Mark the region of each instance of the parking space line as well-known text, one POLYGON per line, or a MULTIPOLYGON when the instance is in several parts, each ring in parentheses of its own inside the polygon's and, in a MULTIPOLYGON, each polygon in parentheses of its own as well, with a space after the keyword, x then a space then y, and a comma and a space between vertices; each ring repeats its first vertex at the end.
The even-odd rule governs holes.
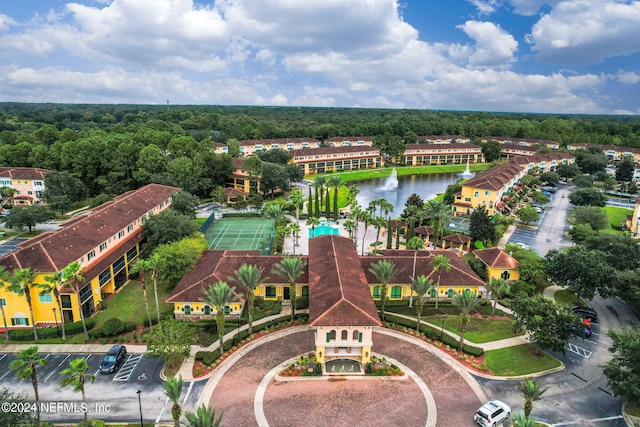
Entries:
POLYGON ((585 358, 589 358, 591 356, 592 352, 584 348, 580 347, 577 346, 571 343, 569 343, 567 347, 568 350, 585 358))
POLYGON ((0 381, 1 380, 11 372, 11 370, 8 370, 5 374, 0 377, 0 381))
POLYGON ((165 400, 163 407, 155 421, 156 424, 160 422, 161 419, 169 401, 169 400, 168 396, 165 400))
POLYGON ((193 381, 192 381, 189 386, 187 393, 186 393, 182 403, 182 405, 184 405, 188 398, 192 390, 194 383, 193 381))
POLYGON ((7 355, 8 354, 3 354, 1 358, 0 356, 0 361, 4 359, 7 355))
POLYGON ((142 359, 144 355, 142 354, 136 354, 134 355, 130 355, 121 368, 118 373, 114 376, 113 381, 128 381, 142 359))
POLYGON ((71 355, 69 353, 58 365, 57 367, 59 368, 71 355))

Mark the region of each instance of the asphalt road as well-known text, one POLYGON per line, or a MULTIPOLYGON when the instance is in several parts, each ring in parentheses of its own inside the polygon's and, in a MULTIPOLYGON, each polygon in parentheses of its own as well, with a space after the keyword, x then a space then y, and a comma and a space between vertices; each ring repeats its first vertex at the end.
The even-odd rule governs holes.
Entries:
MULTIPOLYGON (((129 422, 139 421, 141 403, 144 422, 171 421, 171 404, 164 394, 160 374, 163 364, 162 360, 142 355, 128 355, 128 359, 115 374, 103 375, 97 371, 104 354, 42 354, 48 361, 47 366, 37 368, 39 388, 43 420, 55 422, 77 422, 83 419, 80 393, 74 393, 70 387, 61 388, 63 377, 60 372, 68 366, 69 361, 79 358, 86 359, 90 367, 87 374, 95 375, 95 382, 86 384, 87 409, 90 418, 105 419, 110 421, 129 422), (141 391, 139 403, 137 392, 141 391)), ((16 358, 15 354, 0 353, 0 387, 6 387, 15 393, 25 395, 30 402, 34 402, 34 391, 30 380, 19 380, 9 366, 10 362, 16 358)), ((185 382, 182 400, 183 410, 193 412, 205 381, 185 382)))

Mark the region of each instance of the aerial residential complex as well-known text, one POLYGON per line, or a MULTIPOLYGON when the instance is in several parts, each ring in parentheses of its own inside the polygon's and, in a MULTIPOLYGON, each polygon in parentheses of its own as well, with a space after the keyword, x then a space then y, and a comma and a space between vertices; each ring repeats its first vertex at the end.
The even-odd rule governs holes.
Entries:
POLYGON ((625 157, 631 157, 636 164, 636 165, 640 165, 640 148, 632 147, 626 147, 611 145, 581 143, 567 144, 567 149, 571 151, 579 149, 586 149, 593 147, 600 149, 608 157, 610 161, 617 162, 621 160, 625 157))
MULTIPOLYGON (((57 304, 52 294, 41 295, 38 287, 32 287, 30 294, 36 326, 54 325, 61 314, 66 323, 80 320, 80 306, 85 317, 91 316, 105 294, 114 293, 128 281, 128 265, 139 255, 141 239, 141 228, 145 219, 166 209, 170 206, 172 196, 179 188, 155 184, 150 184, 139 189, 125 193, 83 215, 74 218, 64 223, 58 231, 45 232, 20 244, 15 252, 0 258, 0 265, 9 272, 29 268, 37 273, 34 283, 46 283, 45 277, 62 270, 72 262, 78 262, 84 271, 84 280, 74 288, 59 288, 63 312, 56 315, 57 304)), ((0 292, 0 299, 10 328, 31 327, 30 311, 25 297, 3 288, 0 292)))
MULTIPOLYGON (((45 184, 44 179, 49 170, 39 168, 17 167, 0 167, 0 187, 7 187, 14 190, 14 194, 9 198, 15 206, 23 206, 27 205, 40 204, 45 202, 43 196, 45 188, 45 184)), ((5 204, 5 199, 2 203, 5 204)))

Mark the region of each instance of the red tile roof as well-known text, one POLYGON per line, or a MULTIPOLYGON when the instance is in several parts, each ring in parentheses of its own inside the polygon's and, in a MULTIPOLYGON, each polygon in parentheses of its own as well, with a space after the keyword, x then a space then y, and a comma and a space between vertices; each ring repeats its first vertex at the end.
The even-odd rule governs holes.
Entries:
MULTIPOLYGON (((259 251, 205 251, 193 270, 182 278, 166 302, 170 303, 199 301, 199 297, 204 297, 203 290, 219 281, 223 281, 236 288, 236 294, 242 294, 240 301, 245 301, 246 289, 234 281, 235 273, 243 264, 253 264, 263 269, 263 279, 260 284, 280 284, 287 283, 286 279, 270 272, 285 256, 261 256, 259 251)), ((304 271, 303 275, 298 278, 297 283, 308 283, 308 266, 304 271)), ((307 256, 302 258, 307 260, 307 256)))
POLYGON ((512 179, 523 170, 523 167, 511 161, 495 166, 480 174, 464 183, 464 187, 470 187, 484 189, 495 190, 495 191, 499 190, 512 179))
POLYGON ((454 243, 463 244, 468 242, 472 239, 471 238, 467 236, 459 234, 452 234, 443 237, 443 240, 454 243))
POLYGON ((0 264, 8 270, 30 267, 36 271, 45 273, 59 271, 70 263, 79 259, 87 253, 122 230, 178 191, 178 188, 155 184, 150 184, 137 190, 131 191, 117 197, 113 200, 97 207, 91 213, 77 217, 64 223, 59 230, 45 234, 41 237, 24 242, 16 252, 0 258, 0 264))
POLYGON ((380 326, 381 324, 376 307, 371 296, 370 290, 355 247, 351 239, 335 235, 326 235, 311 239, 309 246, 309 290, 310 300, 309 304, 310 322, 311 326, 380 326))
POLYGON ((13 179, 44 180, 46 174, 47 174, 51 171, 44 169, 40 168, 18 167, 0 167, 0 177, 7 177, 13 179))
POLYGON ((515 269, 519 267, 519 262, 500 248, 494 247, 495 248, 480 249, 473 251, 474 255, 489 267, 494 268, 515 269))
POLYGON ((434 234, 434 230, 432 227, 424 226, 419 226, 414 229, 415 234, 420 235, 427 236, 431 236, 434 234))

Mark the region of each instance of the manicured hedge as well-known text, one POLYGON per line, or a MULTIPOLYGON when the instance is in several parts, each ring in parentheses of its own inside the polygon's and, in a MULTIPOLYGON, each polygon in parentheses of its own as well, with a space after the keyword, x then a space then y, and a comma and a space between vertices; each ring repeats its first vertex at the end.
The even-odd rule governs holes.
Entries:
MULTIPOLYGON (((11 330, 9 332, 10 339, 16 341, 34 341, 33 330, 34 329, 30 328, 29 329, 11 330)), ((53 327, 37 328, 38 339, 57 338, 59 332, 61 337, 61 326, 57 327, 59 328, 53 327)), ((68 336, 77 334, 83 332, 82 321, 65 324, 65 331, 68 336)), ((91 319, 85 319, 87 330, 90 330, 95 324, 95 320, 91 319)))
MULTIPOLYGON (((416 322, 412 320, 397 316, 389 313, 385 313, 385 320, 389 322, 408 327, 415 328, 416 322)), ((441 334, 441 330, 433 328, 427 325, 422 324, 420 330, 430 338, 436 340, 440 340, 441 334)), ((482 348, 463 344, 463 352, 475 356, 481 356, 484 352, 482 348)), ((442 334, 442 342, 454 348, 457 348, 459 344, 458 340, 446 334, 442 334)))

